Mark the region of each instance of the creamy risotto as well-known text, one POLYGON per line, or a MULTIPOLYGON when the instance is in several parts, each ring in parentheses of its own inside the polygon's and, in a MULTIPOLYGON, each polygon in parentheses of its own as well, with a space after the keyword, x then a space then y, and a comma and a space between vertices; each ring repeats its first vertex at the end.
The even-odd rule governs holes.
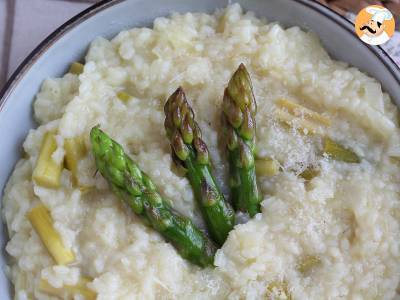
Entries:
POLYGON ((100 299, 315 299, 394 299, 400 279, 400 166, 400 136, 396 108, 378 82, 354 68, 330 58, 315 35, 294 27, 286 29, 278 24, 259 19, 251 12, 243 12, 239 5, 232 5, 211 15, 197 13, 177 14, 155 20, 153 28, 135 28, 121 32, 110 41, 100 37, 93 41, 87 53, 83 72, 45 81, 34 103, 34 115, 40 126, 30 131, 23 145, 25 155, 18 163, 6 188, 2 208, 10 238, 6 250, 10 257, 7 271, 15 287, 16 299, 50 299, 56 296, 67 298, 68 290, 83 284, 100 299), (148 227, 113 195, 103 177, 97 173, 89 138, 90 129, 97 124, 119 143, 153 180, 161 194, 170 200, 176 210, 190 218, 200 227, 204 227, 188 180, 177 171, 171 160, 169 141, 165 136, 163 106, 168 96, 180 85, 184 88, 211 154, 217 179, 227 198, 229 193, 226 155, 221 141, 221 107, 223 92, 233 71, 243 62, 251 74, 257 104, 257 158, 272 158, 281 166, 274 176, 258 176, 258 184, 263 196, 262 212, 250 220, 237 225, 215 257, 215 268, 202 269, 181 258, 174 248, 154 230, 148 227), (82 137, 85 150, 75 167, 62 170, 60 188, 47 188, 31 179, 46 132, 55 133, 55 150, 51 156, 55 164, 64 161, 68 139, 82 137), (57 266, 26 215, 39 204, 45 205, 64 246, 72 251, 75 257, 73 263, 57 266), (361 163, 350 163, 334 160, 323 153, 323 140, 328 137, 353 151, 361 163), (295 116, 282 104, 282 98, 316 112, 327 124, 312 125, 299 115, 295 116), (307 179, 303 171, 310 166, 318 166, 320 172, 307 179))

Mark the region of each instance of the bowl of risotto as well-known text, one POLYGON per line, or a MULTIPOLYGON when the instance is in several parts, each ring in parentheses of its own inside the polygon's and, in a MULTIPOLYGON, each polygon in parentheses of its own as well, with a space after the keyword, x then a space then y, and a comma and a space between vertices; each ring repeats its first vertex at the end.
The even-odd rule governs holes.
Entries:
POLYGON ((398 299, 400 279, 400 184, 399 69, 381 48, 364 45, 354 33, 352 24, 316 2, 300 0, 239 1, 235 3, 220 1, 127 0, 100 2, 69 21, 47 38, 21 65, 0 94, 0 134, 2 141, 0 156, 1 222, 0 299, 373 299, 398 299))

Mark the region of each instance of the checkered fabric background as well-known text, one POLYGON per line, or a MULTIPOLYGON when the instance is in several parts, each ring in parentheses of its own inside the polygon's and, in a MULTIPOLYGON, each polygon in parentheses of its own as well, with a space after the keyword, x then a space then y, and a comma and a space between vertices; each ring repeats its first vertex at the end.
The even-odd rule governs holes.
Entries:
MULTIPOLYGON (((96 2, 96 0, 0 0, 0 88, 27 55, 48 35, 67 20, 96 2)), ((395 38, 385 44, 385 48, 400 66, 400 33, 397 33, 395 38)), ((335 1, 317 0, 331 6, 334 10, 344 13, 350 19, 355 16, 348 11, 342 9, 350 9, 339 5, 347 4, 352 1, 346 0, 335 1)), ((390 0, 395 3, 400 0, 390 0)))

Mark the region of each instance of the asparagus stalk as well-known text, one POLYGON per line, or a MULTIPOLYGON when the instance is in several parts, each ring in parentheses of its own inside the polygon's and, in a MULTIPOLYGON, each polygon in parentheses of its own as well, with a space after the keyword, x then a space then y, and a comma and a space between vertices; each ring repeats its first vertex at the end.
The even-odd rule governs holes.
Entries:
POLYGON ((169 98, 164 107, 166 117, 165 122, 165 126, 166 132, 171 144, 173 159, 177 165, 186 169, 186 175, 192 186, 194 194, 213 240, 219 245, 223 244, 234 225, 234 212, 229 203, 226 202, 212 174, 210 161, 207 147, 201 136, 201 131, 197 123, 192 109, 188 103, 186 97, 182 88, 178 88, 169 98))
POLYGON ((140 170, 136 163, 125 153, 121 145, 113 140, 97 127, 94 127, 91 131, 91 137, 92 149, 96 162, 97 168, 109 184, 114 193, 127 203, 134 212, 144 218, 157 231, 168 241, 174 246, 181 256, 198 265, 204 267, 213 264, 213 260, 216 249, 212 241, 208 238, 188 219, 173 211, 168 204, 159 194, 150 178, 140 170))
POLYGON ((246 212, 252 217, 260 211, 260 206, 261 198, 257 187, 254 158, 255 144, 255 134, 256 126, 255 121, 256 107, 256 103, 253 92, 250 76, 242 63, 229 81, 228 86, 225 90, 223 100, 223 119, 230 169, 230 183, 232 199, 235 209, 246 212))

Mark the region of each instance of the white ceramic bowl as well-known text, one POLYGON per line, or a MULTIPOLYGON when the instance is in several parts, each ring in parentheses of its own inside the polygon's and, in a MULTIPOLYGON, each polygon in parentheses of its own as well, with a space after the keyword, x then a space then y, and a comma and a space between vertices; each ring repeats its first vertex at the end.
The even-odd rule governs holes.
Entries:
MULTIPOLYGON (((21 145, 29 129, 36 126, 32 116, 32 102, 43 80, 48 77, 57 77, 66 72, 70 63, 82 58, 90 42, 97 36, 111 37, 124 29, 139 26, 150 26, 156 17, 165 16, 173 12, 211 12, 232 2, 225 0, 106 0, 93 6, 64 24, 39 45, 24 61, 0 93, 0 138, 1 142, 0 161, 0 187, 1 197, 6 182, 21 152, 21 145)), ((400 70, 384 51, 379 47, 371 47, 361 42, 354 33, 353 25, 342 17, 323 6, 311 0, 244 0, 239 2, 245 10, 251 10, 261 17, 265 17, 271 21, 277 21, 286 26, 296 25, 314 32, 319 36, 328 52, 336 59, 349 63, 379 80, 385 91, 389 93, 397 104, 400 104, 400 70)), ((12 299, 12 289, 4 273, 6 257, 4 248, 7 238, 5 226, 0 221, 0 243, 1 247, 0 264, 0 300, 12 299)))

